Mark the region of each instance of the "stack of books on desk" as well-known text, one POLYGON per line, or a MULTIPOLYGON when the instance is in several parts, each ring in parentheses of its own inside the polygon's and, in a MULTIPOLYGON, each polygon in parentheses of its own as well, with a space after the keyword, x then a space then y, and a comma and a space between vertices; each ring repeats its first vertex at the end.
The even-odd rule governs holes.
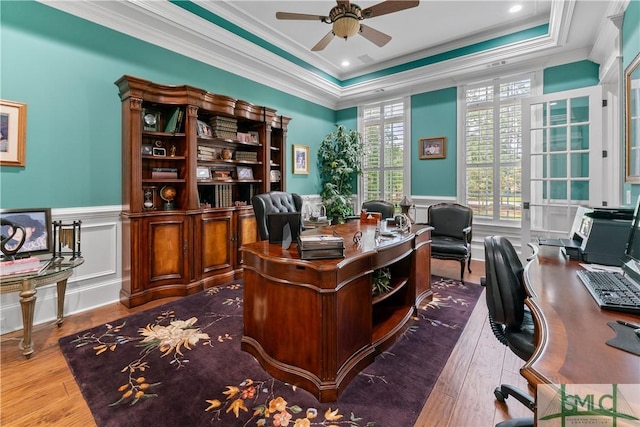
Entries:
POLYGON ((307 236, 298 236, 298 249, 301 259, 341 258, 344 258, 344 241, 342 237, 331 235, 311 235, 307 236))

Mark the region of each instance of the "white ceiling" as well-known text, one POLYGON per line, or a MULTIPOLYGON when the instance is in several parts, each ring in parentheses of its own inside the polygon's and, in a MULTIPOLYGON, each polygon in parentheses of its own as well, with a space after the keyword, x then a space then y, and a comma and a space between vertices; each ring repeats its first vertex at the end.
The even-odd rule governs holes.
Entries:
MULTIPOLYGON (((40 0, 45 4, 226 70, 332 108, 342 108, 378 96, 382 92, 407 94, 435 87, 447 87, 468 79, 495 72, 494 66, 513 72, 587 59, 601 64, 601 70, 610 66, 616 56, 618 31, 608 17, 623 13, 629 0, 466 0, 421 0, 418 7, 364 20, 365 24, 391 36, 392 40, 385 47, 378 47, 359 35, 347 40, 334 38, 324 51, 314 52, 310 50, 330 29, 330 25, 317 21, 276 20, 276 11, 324 15, 336 4, 335 0, 192 0, 194 4, 238 26, 267 44, 267 48, 222 28, 199 16, 164 0, 80 1, 40 0), (346 86, 339 81, 446 52, 547 23, 550 33, 546 36, 423 67, 346 86), (520 13, 510 14, 507 10, 515 4, 522 4, 520 13), (340 65, 345 59, 352 63, 348 68, 340 65)), ((381 2, 371 0, 355 0, 363 9, 381 2)))

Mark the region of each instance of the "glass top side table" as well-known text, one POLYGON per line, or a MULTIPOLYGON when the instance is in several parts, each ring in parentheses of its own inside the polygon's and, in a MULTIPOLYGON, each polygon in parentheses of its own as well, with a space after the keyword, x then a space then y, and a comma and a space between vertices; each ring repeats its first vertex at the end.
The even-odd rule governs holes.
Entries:
POLYGON ((52 261, 46 269, 38 273, 16 277, 6 276, 0 278, 0 293, 19 292, 23 323, 23 337, 19 345, 19 347, 26 358, 30 358, 34 351, 32 339, 32 334, 37 288, 54 283, 57 283, 57 318, 56 323, 58 327, 63 323, 64 317, 64 303, 67 281, 72 274, 74 269, 84 263, 84 258, 77 258, 70 260, 66 260, 59 262, 52 261))

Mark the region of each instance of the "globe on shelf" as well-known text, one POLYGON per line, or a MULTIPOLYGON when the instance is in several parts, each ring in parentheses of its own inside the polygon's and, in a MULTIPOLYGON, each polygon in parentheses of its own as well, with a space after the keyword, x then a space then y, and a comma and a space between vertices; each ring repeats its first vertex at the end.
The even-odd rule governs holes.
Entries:
POLYGON ((176 189, 172 186, 163 186, 160 191, 160 197, 166 202, 162 205, 164 210, 170 210, 175 209, 175 205, 174 200, 177 194, 176 189))

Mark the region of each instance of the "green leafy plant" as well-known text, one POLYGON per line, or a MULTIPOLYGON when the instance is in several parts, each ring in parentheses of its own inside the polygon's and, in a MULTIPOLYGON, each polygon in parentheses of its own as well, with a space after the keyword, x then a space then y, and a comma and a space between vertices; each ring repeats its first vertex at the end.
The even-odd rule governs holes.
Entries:
POLYGON ((355 176, 362 174, 362 161, 364 149, 360 134, 354 130, 348 130, 342 125, 337 125, 336 130, 326 135, 318 150, 318 164, 322 188, 320 194, 326 209, 326 217, 340 220, 354 213, 349 199, 352 194, 352 184, 355 176))
POLYGON ((372 292, 373 296, 380 295, 389 291, 392 289, 391 284, 391 274, 389 268, 382 268, 374 270, 373 275, 373 279, 372 292))

